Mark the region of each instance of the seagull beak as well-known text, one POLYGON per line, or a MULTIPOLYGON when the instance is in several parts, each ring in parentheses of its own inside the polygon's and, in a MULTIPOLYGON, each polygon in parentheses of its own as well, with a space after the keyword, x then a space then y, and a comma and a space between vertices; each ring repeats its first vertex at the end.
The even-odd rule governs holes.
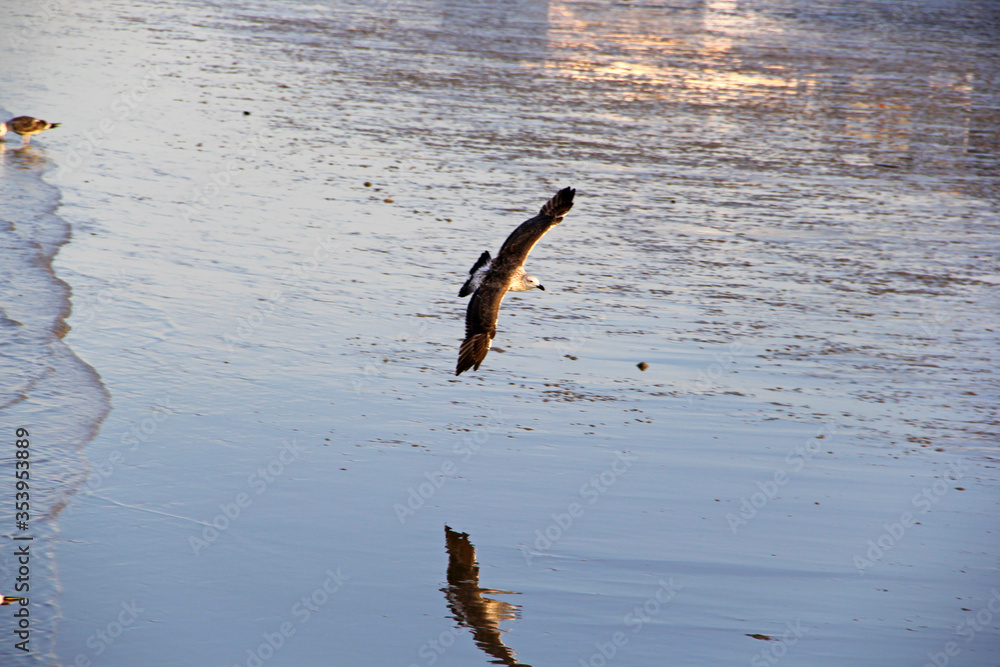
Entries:
POLYGON ((543 291, 546 291, 543 285, 539 284, 537 288, 543 291))

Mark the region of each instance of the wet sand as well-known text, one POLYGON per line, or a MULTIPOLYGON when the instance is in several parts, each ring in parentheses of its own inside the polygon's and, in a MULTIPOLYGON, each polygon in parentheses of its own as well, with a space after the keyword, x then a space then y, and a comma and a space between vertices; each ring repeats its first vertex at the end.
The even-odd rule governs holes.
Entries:
MULTIPOLYGON (((51 512, 38 562, 46 593, 37 611, 38 664, 414 665, 527 664, 923 664, 949 649, 951 665, 995 664, 997 387, 997 15, 989 3, 672 3, 509 3, 474 2, 97 4, 12 14, 6 56, 31 57, 33 69, 4 71, 5 108, 64 123, 19 154, 9 142, 2 163, 59 188, 58 215, 73 233, 52 262, 54 274, 72 290, 67 347, 99 375, 112 409, 70 474, 51 479, 71 500, 51 512), (472 262, 565 185, 579 189, 574 211, 533 250, 528 267, 548 288, 506 298, 495 346, 480 371, 453 377, 466 302, 455 296, 472 262)), ((37 418, 39 448, 56 441, 51 418, 37 418)), ((87 441, 84 417, 67 407, 61 420, 87 441)), ((0 641, 4 663, 31 662, 0 641)))

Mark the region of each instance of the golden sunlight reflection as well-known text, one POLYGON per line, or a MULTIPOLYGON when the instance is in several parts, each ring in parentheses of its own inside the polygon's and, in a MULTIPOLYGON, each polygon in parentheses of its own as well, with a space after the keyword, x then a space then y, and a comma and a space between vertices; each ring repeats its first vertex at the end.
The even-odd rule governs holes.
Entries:
MULTIPOLYGON (((549 57, 543 65, 587 88, 594 104, 603 106, 608 114, 646 120, 670 112, 670 107, 697 106, 709 110, 701 118, 701 124, 725 124, 717 130, 724 135, 742 131, 733 114, 774 113, 835 126, 831 135, 845 143, 831 153, 844 162, 855 165, 899 166, 894 163, 920 161, 945 164, 989 141, 981 128, 969 121, 977 89, 984 88, 969 65, 944 60, 932 68, 921 62, 901 63, 901 72, 879 72, 860 59, 856 68, 834 75, 829 70, 830 60, 845 57, 843 44, 807 47, 812 28, 795 17, 765 11, 735 0, 710 0, 641 7, 624 3, 598 10, 588 3, 552 2, 549 7, 549 57), (913 147, 926 138, 913 130, 930 116, 945 135, 933 159, 913 147), (872 159, 873 147, 890 158, 872 159), (911 83, 898 86, 897 78, 911 83)), ((878 51, 886 33, 899 27, 890 23, 869 25, 844 40, 878 51)))
POLYGON ((775 88, 796 89, 799 84, 784 68, 775 66, 766 73, 739 71, 733 68, 729 54, 735 42, 747 34, 779 34, 783 31, 779 25, 748 12, 740 13, 734 0, 715 0, 693 11, 627 7, 614 14, 615 21, 597 22, 588 20, 586 6, 564 3, 550 4, 549 19, 559 57, 551 60, 547 66, 566 69, 568 77, 583 81, 605 81, 630 82, 643 88, 639 91, 624 87, 610 93, 631 96, 637 93, 657 97, 666 97, 689 103, 753 94, 755 88, 765 88, 760 94, 772 95, 775 88), (691 68, 688 62, 693 55, 702 62, 700 68, 691 68))
POLYGON ((477 646, 494 658, 497 663, 511 666, 530 667, 516 661, 514 652, 503 643, 501 636, 500 622, 512 620, 517 617, 518 606, 486 597, 482 594, 517 594, 510 591, 491 590, 479 587, 479 567, 476 560, 475 547, 470 543, 468 534, 454 531, 445 525, 446 547, 449 558, 447 574, 448 586, 443 589, 454 619, 459 626, 465 626, 471 630, 477 646))

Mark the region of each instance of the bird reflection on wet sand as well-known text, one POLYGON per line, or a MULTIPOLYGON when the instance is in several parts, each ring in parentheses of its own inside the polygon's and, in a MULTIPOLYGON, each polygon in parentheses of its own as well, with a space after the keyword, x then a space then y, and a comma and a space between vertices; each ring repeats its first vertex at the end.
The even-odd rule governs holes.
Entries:
POLYGON ((512 650, 505 645, 501 638, 500 622, 516 618, 518 606, 484 597, 483 594, 517 594, 513 592, 479 588, 479 567, 476 561, 475 548, 470 542, 468 534, 454 531, 445 525, 446 547, 449 557, 447 576, 448 586, 442 589, 457 623, 471 629, 476 645, 495 659, 490 662, 515 667, 531 667, 517 661, 512 650))
POLYGON ((48 160, 45 156, 44 152, 40 151, 34 146, 28 145, 13 149, 9 149, 5 143, 0 142, 0 161, 10 164, 18 169, 31 170, 44 166, 48 160))

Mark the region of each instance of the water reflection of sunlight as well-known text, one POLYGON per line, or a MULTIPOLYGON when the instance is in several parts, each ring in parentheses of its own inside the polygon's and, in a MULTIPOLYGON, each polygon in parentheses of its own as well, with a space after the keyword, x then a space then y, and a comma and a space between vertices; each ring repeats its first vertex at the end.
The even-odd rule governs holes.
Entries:
MULTIPOLYGON (((852 114, 844 131, 845 135, 868 141, 877 141, 886 149, 901 153, 909 151, 918 137, 913 136, 914 128, 921 120, 917 117, 926 108, 909 94, 889 93, 858 95, 848 104, 852 114)), ((965 113, 953 113, 948 117, 951 124, 951 140, 965 152, 968 148, 969 134, 971 130, 971 110, 974 103, 973 96, 972 73, 948 72, 929 72, 922 84, 927 87, 929 97, 950 110, 962 109, 965 113)), ((865 91, 876 91, 880 81, 868 77, 856 76, 852 82, 852 87, 865 91)), ((949 128, 943 122, 938 130, 946 134, 949 128)))
POLYGON ((967 153, 994 151, 995 133, 986 132, 972 117, 977 87, 987 88, 977 79, 974 68, 959 61, 928 69, 921 61, 897 60, 897 71, 883 71, 855 59, 857 49, 894 49, 877 35, 898 28, 893 24, 869 24, 859 13, 855 24, 847 23, 842 41, 804 46, 813 27, 796 15, 771 12, 734 0, 708 0, 651 7, 622 3, 596 11, 586 3, 552 2, 549 6, 550 57, 543 65, 584 86, 590 98, 619 115, 650 119, 650 108, 640 104, 647 101, 722 109, 720 114, 701 114, 698 123, 720 125, 729 132, 742 130, 734 111, 767 110, 827 125, 839 160, 856 166, 913 164, 952 165, 967 153), (931 117, 945 136, 931 140, 917 129, 931 117))
MULTIPOLYGON (((584 82, 629 82, 642 86, 643 96, 668 97, 689 103, 700 103, 745 95, 771 95, 776 88, 796 90, 800 84, 784 67, 773 65, 765 73, 742 71, 732 67, 732 58, 729 54, 735 41, 745 34, 781 34, 781 26, 750 12, 739 13, 736 0, 712 0, 696 11, 665 11, 661 9, 627 8, 616 15, 617 21, 602 23, 589 22, 582 6, 563 3, 550 3, 549 19, 553 32, 559 34, 559 57, 551 60, 546 66, 564 69, 569 77, 584 82), (701 62, 699 67, 691 67, 691 58, 701 62)), ((629 98, 637 92, 623 86, 607 92, 629 98)))
POLYGON ((729 51, 732 45, 732 35, 755 29, 754 21, 745 16, 737 15, 737 2, 733 0, 711 0, 706 3, 702 22, 704 31, 703 36, 703 53, 716 53, 729 51))

